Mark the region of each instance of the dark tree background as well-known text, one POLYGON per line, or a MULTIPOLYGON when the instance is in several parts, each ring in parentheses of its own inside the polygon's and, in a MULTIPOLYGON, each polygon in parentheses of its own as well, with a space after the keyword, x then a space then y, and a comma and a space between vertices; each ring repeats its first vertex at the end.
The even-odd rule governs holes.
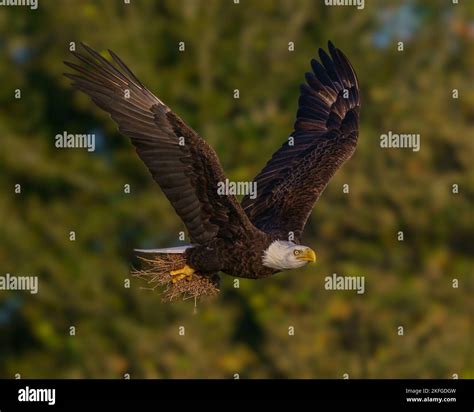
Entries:
POLYGON ((22 7, 0 7, 0 274, 39 276, 39 293, 0 291, 0 377, 49 377, 163 377, 247 377, 340 378, 346 373, 351 377, 474 377, 473 351, 474 153, 474 3, 466 1, 366 1, 365 8, 324 6, 323 0, 203 1, 55 1, 39 0, 38 11, 22 7), (325 47, 329 38, 349 56, 359 75, 363 101, 360 143, 354 156, 333 179, 315 209, 303 241, 318 251, 318 264, 261 281, 242 280, 237 290, 231 278, 224 278, 219 299, 198 305, 196 314, 191 300, 163 306, 158 295, 134 278, 126 289, 134 247, 161 247, 179 244, 178 233, 184 228, 123 135, 118 134, 112 121, 82 94, 73 91, 63 73, 70 43, 84 41, 104 53, 108 47, 118 53, 140 79, 215 147, 230 180, 251 180, 291 132, 297 106, 298 88, 318 47, 325 47), (97 134, 97 152, 55 149, 53 136, 61 132, 97 134), (390 130, 396 133, 421 133, 421 151, 380 148, 379 137, 390 130), (324 290, 324 277, 332 274, 365 276, 366 293, 324 290), (404 41, 404 52, 397 51, 397 42, 404 41), (131 184, 131 194, 124 194, 124 184, 131 184), (69 231, 76 231, 76 241, 69 241, 69 231), (185 42, 185 52, 178 51, 178 42, 185 42), (233 99, 234 89, 240 89, 240 99, 233 99), (453 89, 459 89, 459 99, 452 99, 453 89), (295 42, 295 51, 288 51, 288 42, 295 42), (21 195, 14 192, 15 184, 21 184, 21 195), (398 241, 398 231, 403 231, 405 241, 398 241), (343 193, 343 184, 349 184, 350 193, 343 193), (15 99, 15 89, 21 90, 21 99, 15 99))

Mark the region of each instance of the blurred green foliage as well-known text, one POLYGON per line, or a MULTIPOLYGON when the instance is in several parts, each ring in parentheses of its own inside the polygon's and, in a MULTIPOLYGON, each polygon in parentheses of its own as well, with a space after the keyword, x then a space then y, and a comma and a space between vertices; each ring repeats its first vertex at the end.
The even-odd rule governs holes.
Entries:
POLYGON ((15 6, 0 8, 0 217, 0 274, 35 275, 40 277, 39 294, 0 291, 0 377, 103 377, 162 378, 260 377, 324 378, 359 377, 474 377, 473 345, 474 181, 474 81, 474 3, 465 1, 457 6, 445 1, 367 1, 363 11, 350 7, 325 7, 323 1, 300 0, 226 1, 205 0, 155 1, 40 1, 38 11, 15 6), (318 251, 319 264, 261 281, 242 280, 237 290, 231 278, 224 276, 221 296, 214 302, 199 304, 195 314, 192 301, 163 305, 158 294, 133 278, 129 289, 123 287, 133 260, 133 247, 162 247, 177 244, 182 224, 139 160, 126 137, 119 135, 113 122, 82 94, 73 91, 62 73, 70 42, 84 41, 100 51, 114 50, 154 92, 214 146, 230 179, 251 180, 291 131, 297 106, 298 86, 318 47, 325 47, 329 38, 348 55, 358 73, 363 101, 359 147, 351 160, 338 172, 316 206, 303 241, 318 251), (57 150, 53 136, 66 130, 71 133, 96 132, 100 145, 96 153, 79 150, 57 150), (421 133, 421 151, 379 149, 379 136, 387 131, 421 133), (366 294, 324 290, 324 277, 333 274, 366 276, 366 294), (397 41, 405 41, 405 52, 397 52, 397 41), (14 184, 22 184, 22 194, 14 194, 14 184), (122 193, 126 183, 131 184, 131 195, 122 193), (405 241, 397 241, 397 231, 404 231, 405 241), (178 42, 185 41, 185 52, 178 52, 178 42), (459 89, 459 100, 452 99, 452 89, 459 89), (69 231, 76 231, 76 242, 69 241, 69 231), (341 191, 344 183, 350 184, 350 194, 341 191), (459 184, 459 194, 452 194, 452 184, 459 184), (404 326, 404 336, 397 336, 397 326, 404 326), (296 43, 294 52, 287 51, 289 41, 296 43), (240 89, 240 100, 233 99, 234 89, 240 89), (459 288, 452 288, 452 278, 459 279, 459 288), (15 89, 21 89, 21 99, 14 99, 15 89), (185 337, 178 334, 179 326, 185 326, 185 337), (71 325, 76 328, 76 336, 69 335, 71 325))

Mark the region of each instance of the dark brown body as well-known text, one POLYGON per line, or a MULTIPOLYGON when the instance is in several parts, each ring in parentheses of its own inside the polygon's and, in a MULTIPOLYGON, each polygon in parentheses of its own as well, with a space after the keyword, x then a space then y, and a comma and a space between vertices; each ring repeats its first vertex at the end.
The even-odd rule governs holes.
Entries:
POLYGON ((186 260, 189 265, 201 273, 215 273, 220 271, 232 276, 236 277, 256 279, 268 277, 278 272, 278 270, 265 267, 262 262, 262 257, 264 252, 272 242, 276 239, 260 232, 255 238, 239 240, 235 242, 227 242, 221 239, 217 239, 210 242, 204 246, 199 245, 186 251, 186 260))

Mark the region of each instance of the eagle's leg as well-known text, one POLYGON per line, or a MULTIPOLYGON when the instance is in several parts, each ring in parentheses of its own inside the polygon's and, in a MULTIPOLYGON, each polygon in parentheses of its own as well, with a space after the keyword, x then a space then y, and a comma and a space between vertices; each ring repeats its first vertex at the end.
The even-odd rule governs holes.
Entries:
POLYGON ((175 283, 185 278, 187 278, 187 280, 191 280, 192 279, 192 275, 195 273, 195 269, 194 269, 186 264, 183 268, 176 270, 171 271, 170 273, 172 277, 172 282, 175 283))

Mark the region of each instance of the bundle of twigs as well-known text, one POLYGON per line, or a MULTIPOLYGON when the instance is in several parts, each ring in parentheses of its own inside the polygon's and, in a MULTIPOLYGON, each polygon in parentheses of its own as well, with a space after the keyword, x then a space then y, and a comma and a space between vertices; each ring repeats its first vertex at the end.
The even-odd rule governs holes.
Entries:
POLYGON ((219 292, 219 277, 217 274, 211 275, 206 275, 195 273, 189 278, 182 279, 174 283, 170 272, 183 267, 186 263, 184 255, 178 254, 160 254, 151 258, 139 257, 143 264, 141 269, 132 269, 132 275, 147 282, 149 288, 154 290, 160 289, 163 302, 168 302, 193 298, 203 298, 217 295, 219 292))

